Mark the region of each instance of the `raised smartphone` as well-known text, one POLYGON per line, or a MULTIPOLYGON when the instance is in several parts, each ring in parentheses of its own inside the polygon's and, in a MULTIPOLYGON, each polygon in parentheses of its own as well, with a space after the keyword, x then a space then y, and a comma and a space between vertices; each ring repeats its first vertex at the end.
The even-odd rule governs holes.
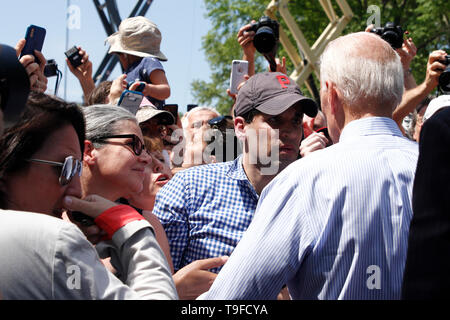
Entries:
POLYGON ((237 94, 238 91, 237 88, 240 83, 244 81, 244 76, 249 73, 248 72, 248 61, 242 60, 232 60, 232 65, 230 77, 230 92, 233 94, 237 94))
POLYGON ((43 43, 44 43, 46 33, 46 29, 43 28, 38 26, 32 25, 30 25, 27 29, 25 37, 26 43, 20 55, 20 57, 24 56, 25 55, 31 55, 35 56, 36 60, 35 60, 38 64, 39 62, 34 53, 34 49, 41 52, 43 47, 43 43))

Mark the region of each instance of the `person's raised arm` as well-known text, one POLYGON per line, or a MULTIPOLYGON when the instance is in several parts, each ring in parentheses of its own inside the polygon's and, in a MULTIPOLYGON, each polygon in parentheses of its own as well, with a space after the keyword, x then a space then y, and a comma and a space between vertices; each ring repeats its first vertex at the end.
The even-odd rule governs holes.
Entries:
POLYGON ((87 101, 91 93, 94 89, 95 85, 94 81, 92 77, 92 63, 89 59, 89 55, 81 47, 77 47, 79 55, 81 56, 81 65, 75 68, 66 57, 66 62, 70 70, 79 81, 82 88, 85 102, 87 105, 87 101))
POLYGON ((442 50, 437 50, 430 53, 427 65, 426 76, 424 82, 412 89, 405 91, 401 102, 397 108, 393 111, 393 118, 401 129, 401 124, 405 116, 412 112, 421 101, 437 87, 440 75, 445 68, 445 65, 441 61, 445 59, 446 52, 442 50))

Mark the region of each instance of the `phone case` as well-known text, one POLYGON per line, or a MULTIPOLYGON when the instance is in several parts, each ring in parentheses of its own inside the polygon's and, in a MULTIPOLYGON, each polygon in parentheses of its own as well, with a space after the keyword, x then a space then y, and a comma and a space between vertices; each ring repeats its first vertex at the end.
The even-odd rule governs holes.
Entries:
POLYGON ((22 51, 20 57, 24 56, 25 55, 33 55, 34 57, 34 50, 41 51, 42 51, 43 45, 45 38, 46 33, 46 29, 43 28, 38 26, 32 25, 30 25, 27 29, 25 37, 26 42, 25 46, 22 51))
POLYGON ((232 66, 230 78, 230 92, 233 94, 237 94, 238 90, 237 91, 237 87, 243 80, 244 82, 244 76, 249 73, 248 72, 248 61, 242 60, 233 60, 232 62, 232 66))
POLYGON ((122 93, 118 103, 119 106, 124 108, 126 109, 135 115, 136 115, 138 109, 142 101, 144 96, 141 92, 126 90, 125 89, 122 93))

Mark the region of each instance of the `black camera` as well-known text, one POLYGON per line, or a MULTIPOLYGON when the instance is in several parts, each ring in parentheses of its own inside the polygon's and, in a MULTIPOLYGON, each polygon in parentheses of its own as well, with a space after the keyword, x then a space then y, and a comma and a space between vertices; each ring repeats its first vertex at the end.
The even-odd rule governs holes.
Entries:
POLYGON ((279 38, 279 23, 276 21, 271 19, 267 16, 264 16, 259 19, 259 21, 251 24, 249 31, 254 31, 255 33, 253 42, 255 47, 257 51, 263 54, 272 52, 277 47, 279 38))
POLYGON ((50 77, 57 76, 58 74, 58 66, 55 60, 54 59, 50 59, 48 60, 47 61, 44 70, 44 74, 47 78, 50 77))
POLYGON ((439 86, 441 90, 442 91, 447 94, 450 94, 450 55, 446 55, 445 60, 440 62, 446 65, 447 66, 444 71, 443 71, 439 77, 439 86))
POLYGON ((73 47, 66 51, 65 54, 71 64, 74 68, 76 68, 82 64, 82 58, 79 54, 79 51, 77 47, 75 46, 73 46, 73 47))
POLYGON ((402 28, 399 26, 395 26, 394 22, 387 22, 385 26, 383 27, 371 29, 370 32, 374 33, 380 36, 381 38, 389 43, 393 49, 398 49, 402 47, 403 41, 403 36, 404 32, 402 28))

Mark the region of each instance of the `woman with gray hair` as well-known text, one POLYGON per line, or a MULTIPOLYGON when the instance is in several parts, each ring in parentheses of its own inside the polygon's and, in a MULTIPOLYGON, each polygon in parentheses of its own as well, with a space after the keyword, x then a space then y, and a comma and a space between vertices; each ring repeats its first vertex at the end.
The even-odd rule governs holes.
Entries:
MULTIPOLYGON (((128 111, 120 107, 108 105, 95 105, 83 109, 86 121, 86 137, 83 160, 83 173, 81 177, 82 194, 96 194, 113 201, 120 199, 130 200, 132 195, 136 195, 149 185, 144 185, 144 181, 151 181, 151 179, 144 180, 150 173, 152 159, 145 148, 144 139, 136 118, 128 111)), ((224 263, 220 257, 196 261, 176 273, 173 277, 180 299, 194 299, 200 294, 208 289, 216 275, 206 271, 224 263)), ((165 232, 158 218, 149 211, 141 211, 144 218, 148 220, 154 229, 157 241, 167 259, 166 263, 173 273, 173 268, 169 245, 165 232)), ((111 248, 103 242, 96 246, 101 256, 106 257, 106 253, 111 252, 111 248)), ((121 275, 122 271, 117 269, 115 253, 111 257, 111 264, 121 275)))

